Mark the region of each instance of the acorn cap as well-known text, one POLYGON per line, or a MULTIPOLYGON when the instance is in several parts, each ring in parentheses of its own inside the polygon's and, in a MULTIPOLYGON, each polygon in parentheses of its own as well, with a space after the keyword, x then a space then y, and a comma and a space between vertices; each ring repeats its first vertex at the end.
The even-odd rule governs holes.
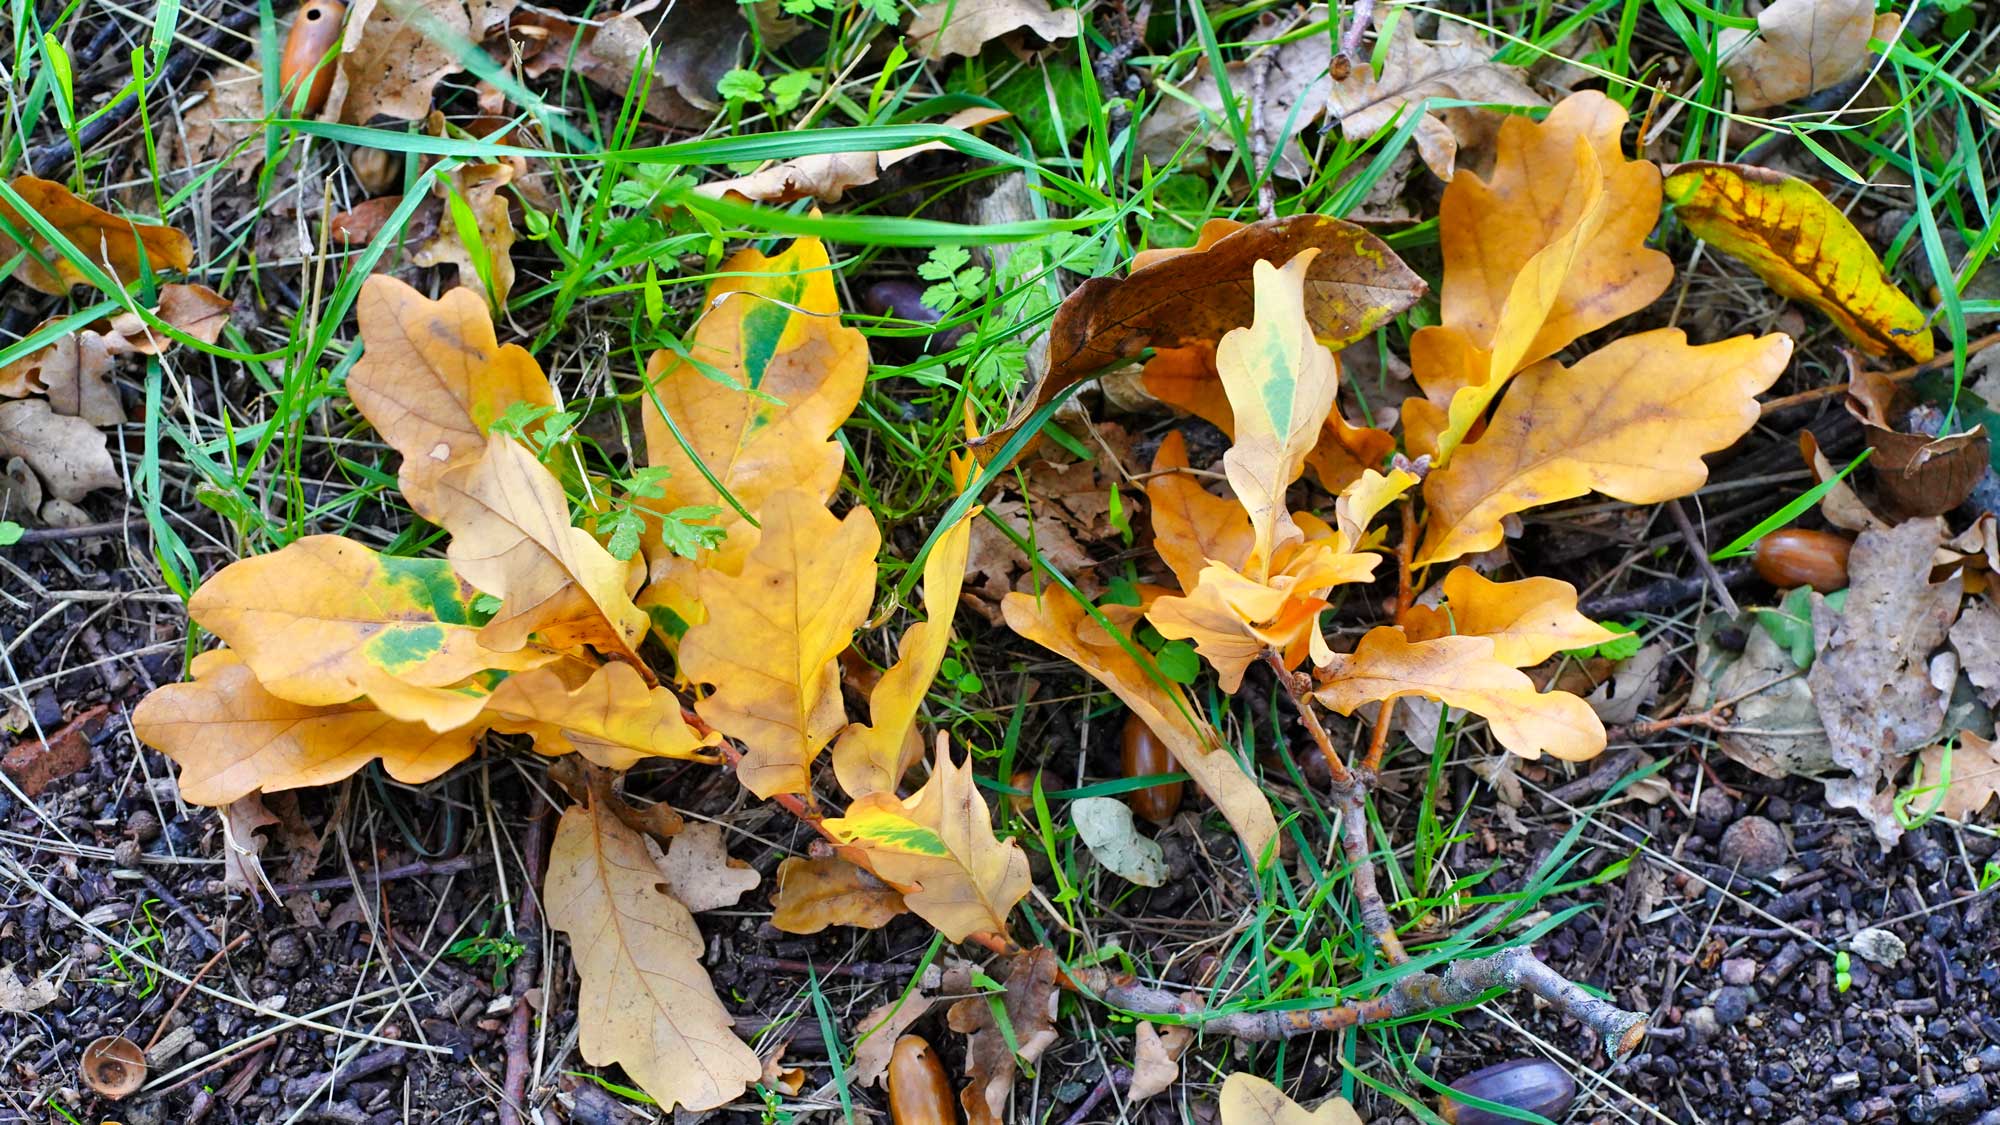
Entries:
POLYGON ((121 1036, 104 1036, 93 1041, 84 1049, 81 1068, 87 1084, 97 1093, 114 1101, 128 1097, 142 1086, 147 1076, 147 1066, 143 1049, 132 1041, 121 1036))

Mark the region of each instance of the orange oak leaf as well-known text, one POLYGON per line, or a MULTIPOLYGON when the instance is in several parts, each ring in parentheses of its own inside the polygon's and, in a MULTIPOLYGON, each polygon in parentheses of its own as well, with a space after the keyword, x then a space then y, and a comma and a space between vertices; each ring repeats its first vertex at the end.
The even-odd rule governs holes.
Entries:
POLYGON ((553 755, 576 752, 600 767, 624 770, 644 758, 658 757, 705 761, 719 760, 713 748, 722 738, 715 732, 697 735, 686 719, 680 699, 667 688, 648 684, 636 669, 622 662, 608 663, 580 675, 573 662, 515 673, 499 683, 485 703, 485 719, 499 732, 532 734, 538 752, 553 755))
MULTIPOLYGON (((193 248, 188 236, 169 226, 123 219, 78 197, 61 184, 24 174, 11 181, 11 186, 25 204, 85 255, 122 284, 137 280, 143 275, 142 258, 155 272, 184 271, 193 263, 193 248)), ((22 255, 15 277, 38 292, 60 296, 86 281, 84 274, 13 206, 0 201, 0 220, 27 241, 22 243, 0 228, 0 261, 22 255)))
POLYGON ((730 505, 730 497, 750 513, 761 512, 771 496, 788 489, 802 489, 824 503, 837 485, 843 460, 840 444, 830 439, 857 405, 868 370, 867 342, 859 331, 841 324, 835 277, 822 242, 803 237, 772 258, 748 248, 723 263, 684 357, 664 350, 653 354, 646 373, 651 392, 641 404, 649 464, 671 470, 658 496, 639 501, 640 507, 668 511, 687 506, 723 509, 711 522, 727 531, 723 545, 695 562, 674 556, 659 545, 657 531, 648 536, 647 553, 654 572, 640 604, 672 611, 685 626, 703 619, 697 569, 736 574, 758 538, 758 531, 730 505), (727 499, 704 475, 704 467, 728 493, 727 499))
POLYGON ((1427 476, 1424 487, 1429 525, 1417 562, 1422 565, 1444 562, 1498 545, 1503 537, 1501 522, 1506 515, 1595 491, 1635 504, 1655 503, 1691 493, 1707 479, 1703 455, 1724 448, 1745 434, 1760 416, 1755 396, 1775 382, 1791 356, 1792 340, 1781 334, 1736 338, 1705 346, 1690 346, 1679 329, 1664 329, 1621 338, 1569 367, 1545 359, 1518 377, 1482 436, 1464 447, 1450 465, 1427 476))
POLYGON ((274 792, 337 781, 379 757, 392 778, 415 785, 437 778, 472 753, 479 732, 470 728, 438 733, 418 723, 396 721, 363 699, 324 707, 294 703, 270 694, 234 653, 224 649, 205 653, 193 663, 194 681, 162 686, 149 693, 132 713, 134 730, 141 740, 168 755, 181 767, 180 792, 189 802, 220 807, 255 792, 274 792))
POLYGON ((906 911, 901 893, 847 859, 833 856, 822 858, 789 857, 781 862, 776 873, 777 890, 773 897, 772 925, 785 933, 812 934, 837 924, 875 930, 906 911))
POLYGON ((632 602, 628 589, 638 577, 636 568, 616 559, 590 533, 572 525, 567 497, 557 479, 519 441, 498 436, 489 439, 478 459, 447 472, 436 483, 436 522, 453 536, 447 554, 455 571, 475 587, 501 600, 502 605, 480 632, 480 642, 494 649, 510 650, 523 647, 532 635, 558 650, 588 644, 625 660, 649 676, 635 650, 649 625, 647 615, 632 602))
POLYGON ((680 1104, 691 1110, 709 1110, 734 1100, 764 1072, 760 1059, 734 1034, 732 1017, 719 1001, 700 961, 705 944, 689 910, 665 890, 663 875, 638 832, 624 825, 605 805, 600 783, 594 782, 592 801, 564 811, 551 849, 543 893, 550 925, 568 934, 581 983, 577 998, 579 1045, 585 1061, 597 1066, 616 1064, 667 1111, 680 1104))
POLYGON ((1421 329, 1412 340, 1411 368, 1427 397, 1405 404, 1412 453, 1431 452, 1443 464, 1514 374, 1588 333, 1651 304, 1672 280, 1671 262, 1644 244, 1659 212, 1661 175, 1650 161, 1624 159, 1619 143, 1627 113, 1601 94, 1586 91, 1566 98, 1541 123, 1510 116, 1502 125, 1492 177, 1456 176, 1445 191, 1438 224, 1445 265, 1439 324, 1421 329))
POLYGON ((1810 183, 1777 171, 1744 165, 1701 162, 1677 165, 1665 183, 1666 196, 1674 203, 1674 215, 1698 237, 1750 267, 1773 290, 1786 298, 1807 302, 1823 311, 1858 348, 1877 358, 1895 351, 1918 363, 1932 359, 1935 344, 1924 313, 1892 282, 1870 244, 1842 211, 1810 183))
POLYGON ((1156 550, 1174 574, 1183 590, 1193 589, 1203 568, 1212 560, 1237 568, 1242 567, 1252 551, 1253 537, 1248 517, 1240 504, 1209 492, 1188 469, 1185 438, 1178 429, 1163 438, 1145 485, 1156 550))
POLYGON ((436 484, 446 472, 477 459, 485 449, 487 428, 513 403, 554 407, 554 391, 532 355, 517 345, 499 345, 486 304, 471 289, 455 288, 434 302, 406 284, 384 275, 373 275, 364 283, 355 308, 365 352, 349 374, 347 388, 358 409, 403 459, 398 481, 406 499, 419 515, 437 522, 436 484))
POLYGON ((822 821, 826 831, 841 842, 841 851, 902 892, 905 906, 938 929, 949 941, 961 941, 975 932, 1005 933, 1009 912, 1032 887, 1027 858, 1016 843, 999 841, 993 832, 990 813, 975 784, 970 763, 953 764, 944 735, 940 733, 930 779, 913 796, 902 800, 892 793, 876 792, 854 800, 843 816, 822 821))
POLYGON ((1602 751, 1607 741, 1602 723, 1584 700, 1562 691, 1538 693, 1528 676, 1495 658, 1496 641, 1484 636, 1448 636, 1413 642, 1396 626, 1380 626, 1364 635, 1354 653, 1337 655, 1320 669, 1320 679, 1314 695, 1322 704, 1342 714, 1352 714, 1360 705, 1415 694, 1486 717, 1496 739, 1509 750, 1531 760, 1545 753, 1569 760, 1589 759, 1602 751))
POLYGON ((949 645, 952 622, 966 570, 974 512, 969 514, 939 537, 924 565, 923 582, 927 619, 910 627, 900 641, 897 661, 884 672, 869 695, 870 724, 850 723, 838 738, 831 755, 837 781, 851 798, 871 792, 892 792, 923 750, 916 726, 917 715, 949 645))
POLYGON ((825 509, 817 493, 794 490, 775 494, 761 510, 763 533, 738 576, 702 569, 699 590, 708 618, 687 632, 680 647, 681 670, 691 682, 714 684, 714 691, 696 705, 704 721, 745 747, 738 779, 761 798, 809 791, 811 762, 845 724, 837 660, 868 613, 874 590, 875 556, 881 540, 871 512, 856 506, 843 521, 825 509))
POLYGON ((1403 616, 1402 624, 1411 641, 1422 641, 1450 635, 1485 636, 1495 641, 1494 659, 1518 669, 1533 666, 1564 650, 1602 644, 1617 635, 1576 611, 1577 591, 1567 582, 1538 576, 1506 583, 1492 582, 1469 567, 1454 567, 1441 585, 1445 600, 1441 607, 1415 606, 1403 616))
MULTIPOLYGON (((1068 659, 1115 694, 1163 741, 1179 766, 1216 805, 1236 831, 1255 862, 1262 862, 1278 830, 1265 795, 1232 754, 1223 750, 1220 737, 1198 718, 1183 690, 1163 677, 1149 676, 1132 652, 1138 647, 1127 635, 1124 646, 1086 613, 1084 606, 1064 592, 1052 591, 1039 597, 1012 592, 1001 603, 1006 622, 1014 632, 1068 659)), ((1128 632, 1140 614, 1138 607, 1107 605, 1100 610, 1114 627, 1128 632)))

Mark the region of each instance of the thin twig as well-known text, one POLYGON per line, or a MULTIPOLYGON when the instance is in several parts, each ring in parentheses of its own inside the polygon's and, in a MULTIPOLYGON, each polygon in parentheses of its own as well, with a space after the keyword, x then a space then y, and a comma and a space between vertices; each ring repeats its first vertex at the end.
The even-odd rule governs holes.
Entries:
POLYGON ((1339 54, 1333 62, 1331 77, 1336 81, 1345 80, 1355 66, 1363 65, 1365 61, 1360 52, 1360 42, 1371 22, 1375 0, 1354 0, 1348 6, 1341 29, 1339 54))
POLYGON ((522 1125, 529 1068, 529 1036, 533 1010, 527 994, 533 989, 540 966, 542 949, 540 895, 549 810, 547 803, 536 799, 523 843, 526 872, 516 934, 523 951, 514 964, 510 982, 515 1004, 504 1035, 506 1060, 499 1114, 502 1125, 522 1125))
POLYGON ((1693 553, 1696 565, 1723 609, 1734 619, 1741 611, 1729 590, 1727 581, 1718 571, 1705 546, 1705 540, 1694 526, 1677 498, 1666 502, 1665 507, 1680 530, 1686 544, 1693 553))
POLYGON ((145 1045, 144 1051, 149 1054, 165 1034, 174 1015, 195 987, 226 955, 239 947, 251 936, 246 932, 237 935, 226 947, 213 953, 209 958, 182 987, 175 999, 161 1018, 153 1035, 145 1045))
MULTIPOLYGON (((414 862, 363 874, 363 880, 372 887, 388 881, 439 874, 457 874, 490 862, 484 855, 461 855, 447 859, 414 862)), ((273 890, 280 896, 301 892, 345 890, 353 887, 353 881, 347 875, 320 879, 274 885, 273 890)))
MULTIPOLYGON (((1767 401, 1760 408, 1760 417, 1766 417, 1783 410, 1843 394, 1851 388, 1851 382, 1840 382, 1767 401)), ((1932 359, 1884 373, 1881 377, 1892 382, 1906 381, 1926 372, 1948 368, 1953 365, 1956 352, 1947 351, 1936 354, 1932 359)), ((2000 333, 1993 333, 1969 343, 1962 352, 1967 358, 2000 343, 2000 333)))

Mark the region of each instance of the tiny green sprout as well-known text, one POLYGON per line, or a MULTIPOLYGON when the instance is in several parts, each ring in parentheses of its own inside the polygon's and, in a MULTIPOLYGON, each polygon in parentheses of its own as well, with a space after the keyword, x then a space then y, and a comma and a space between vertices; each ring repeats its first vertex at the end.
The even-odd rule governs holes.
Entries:
POLYGON ((757 71, 739 68, 728 71, 717 83, 717 92, 732 102, 751 101, 762 101, 767 83, 757 71))
POLYGON ((5 520, 0 520, 0 547, 11 546, 21 541, 25 533, 24 527, 16 522, 5 520))
POLYGON ((1118 481, 1112 481, 1109 493, 1107 519, 1110 524, 1120 535, 1123 543, 1128 547, 1132 545, 1134 536, 1130 523, 1129 513, 1123 502, 1118 481))
POLYGON ((2000 860, 1987 860, 1979 876, 1977 889, 1982 892, 2000 884, 2000 860))
POLYGON ((1849 991, 1852 984, 1850 954, 1846 951, 1839 951, 1835 959, 1835 982, 1837 991, 1843 994, 1849 991))
POLYGON ((1612 622, 1599 622, 1602 626, 1617 634, 1613 639, 1598 644, 1564 651, 1563 655, 1579 659, 1598 657, 1613 661, 1623 661, 1635 656, 1643 646, 1643 640, 1638 632, 1644 623, 1636 620, 1628 623, 1612 622))

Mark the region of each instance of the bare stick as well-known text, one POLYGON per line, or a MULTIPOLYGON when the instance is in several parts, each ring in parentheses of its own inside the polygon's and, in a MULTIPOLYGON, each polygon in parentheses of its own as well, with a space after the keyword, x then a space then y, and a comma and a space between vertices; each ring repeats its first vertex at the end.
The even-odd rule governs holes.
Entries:
POLYGON ((1402 964, 1408 960, 1408 955, 1401 942, 1378 887, 1371 845, 1368 835, 1364 788, 1358 778, 1343 786, 1335 786, 1333 795, 1342 815, 1343 846, 1351 868, 1351 876, 1364 927, 1391 964, 1402 964))
POLYGON ((506 1059, 499 1115, 502 1125, 521 1125, 529 1119, 523 1116, 529 1067, 529 1036, 533 1010, 526 994, 534 987, 542 952, 540 894, 549 807, 544 801, 536 800, 523 843, 526 878, 516 934, 524 949, 512 968, 511 984, 515 1002, 504 1036, 506 1059))
MULTIPOLYGON (((1848 391, 1852 385, 1847 382, 1841 382, 1800 392, 1765 402, 1760 409, 1762 418, 1783 410, 1837 396, 1848 391)), ((1944 351, 1936 354, 1931 360, 1897 369, 1884 374, 1884 378, 1893 382, 1904 381, 1926 372, 1950 367, 1954 364, 1955 352, 1944 351)), ((1994 333, 1968 343, 1963 354, 1968 357, 2000 343, 2000 333, 1994 333)))
POLYGON ((1416 1015, 1446 1007, 1471 1004, 1491 990, 1525 990, 1545 1000, 1564 1016, 1579 1021, 1597 1036, 1614 1062, 1630 1054, 1645 1038, 1646 1017, 1592 996, 1548 967, 1526 947, 1515 947, 1486 956, 1455 961, 1440 974, 1421 972, 1406 975, 1381 996, 1314 1009, 1215 1014, 1167 990, 1141 984, 1101 969, 1079 971, 1079 981, 1110 1004, 1137 1014, 1178 1016, 1205 1032, 1224 1034, 1247 1041, 1274 1041, 1416 1015))
POLYGON ((1713 561, 1709 558, 1704 539, 1695 528, 1680 502, 1676 499, 1667 501, 1665 506, 1680 530, 1685 542, 1694 553, 1696 565, 1724 610, 1733 618, 1742 612, 1729 590, 1726 578, 1719 573, 1713 561))

